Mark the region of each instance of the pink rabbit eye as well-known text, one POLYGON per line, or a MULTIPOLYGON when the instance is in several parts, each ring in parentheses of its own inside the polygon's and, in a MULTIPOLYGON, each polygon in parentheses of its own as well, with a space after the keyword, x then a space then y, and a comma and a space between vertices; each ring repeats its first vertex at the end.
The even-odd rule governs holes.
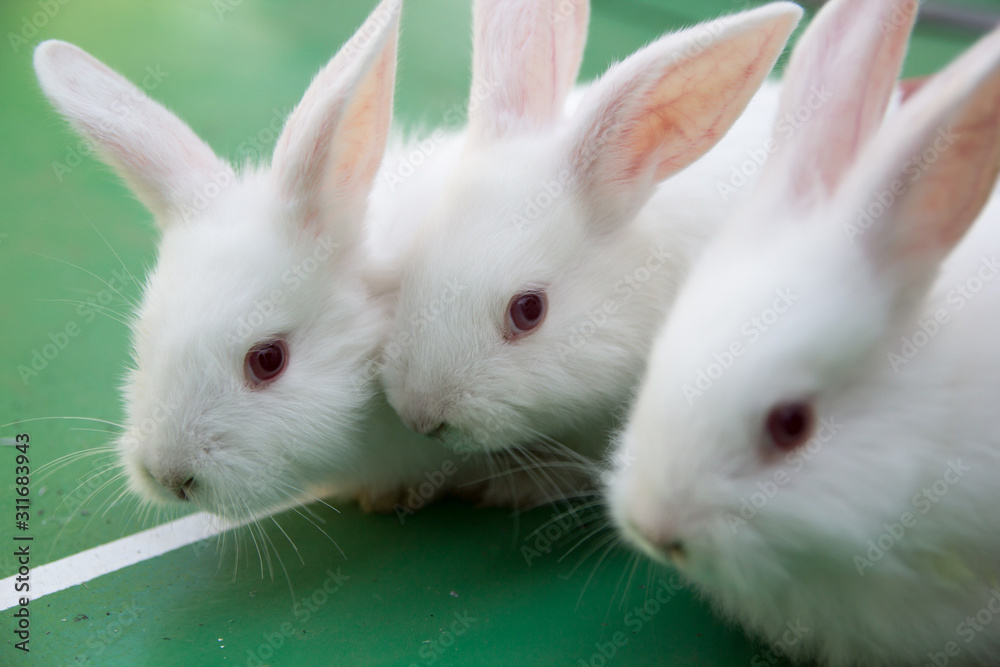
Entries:
POLYGON ((508 309, 508 327, 507 338, 511 340, 518 338, 537 328, 544 320, 546 313, 546 299, 544 291, 531 291, 517 294, 510 302, 508 309))
POLYGON ((804 444, 813 433, 814 417, 812 408, 810 404, 801 402, 781 403, 770 410, 766 423, 766 429, 771 442, 777 449, 787 452, 793 451, 804 444))
POLYGON ((260 388, 277 378, 285 368, 288 355, 287 347, 284 341, 280 339, 276 339, 263 342, 250 349, 245 358, 245 376, 253 388, 260 388))

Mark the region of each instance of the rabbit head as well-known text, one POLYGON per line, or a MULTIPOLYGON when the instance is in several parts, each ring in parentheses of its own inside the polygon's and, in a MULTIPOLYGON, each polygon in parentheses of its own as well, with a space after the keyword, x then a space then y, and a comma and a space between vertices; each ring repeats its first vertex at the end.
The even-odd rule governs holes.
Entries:
MULTIPOLYGON (((963 389, 916 373, 895 378, 885 358, 899 331, 918 320, 943 260, 977 218, 992 192, 1000 162, 1000 33, 993 34, 931 80, 883 125, 918 5, 907 0, 834 0, 821 11, 794 49, 783 90, 782 117, 806 104, 818 84, 829 90, 829 98, 797 133, 774 137, 781 146, 767 166, 751 203, 741 210, 701 256, 657 340, 630 420, 620 437, 608 494, 614 518, 627 539, 655 558, 675 564, 728 611, 774 640, 788 621, 812 618, 814 633, 793 652, 810 647, 834 664, 912 663, 925 657, 918 649, 932 628, 953 628, 956 621, 938 612, 955 595, 954 581, 933 589, 901 547, 880 570, 886 577, 858 577, 852 557, 891 515, 898 517, 933 471, 948 470, 938 443, 960 448, 964 435, 940 431, 939 400, 963 389), (922 582, 907 591, 906 580, 922 582)), ((914 536, 915 549, 940 550, 914 536)), ((926 523, 923 535, 942 534, 926 523)))
POLYGON ((385 0, 314 80, 280 133, 270 167, 247 166, 239 172, 221 159, 179 119, 112 70, 73 45, 52 40, 38 45, 33 62, 44 93, 153 213, 161 235, 155 267, 149 275, 132 325, 133 363, 124 385, 126 430, 116 443, 132 489, 147 502, 187 501, 219 515, 252 515, 292 501, 306 488, 354 465, 357 454, 352 433, 375 389, 365 369, 383 335, 386 319, 363 280, 362 234, 368 194, 383 154, 391 117, 399 1, 385 0))
POLYGON ((790 3, 778 3, 664 37, 614 67, 576 99, 568 116, 563 111, 565 94, 576 75, 586 21, 559 19, 559 12, 540 9, 551 3, 477 2, 473 87, 465 152, 441 198, 425 219, 400 269, 400 297, 381 372, 388 399, 406 423, 420 433, 442 435, 446 443, 490 451, 563 434, 612 413, 633 388, 662 308, 683 261, 670 259, 674 252, 686 256, 695 242, 679 231, 673 248, 653 243, 631 223, 658 183, 692 163, 712 147, 733 124, 770 71, 802 11, 790 3))

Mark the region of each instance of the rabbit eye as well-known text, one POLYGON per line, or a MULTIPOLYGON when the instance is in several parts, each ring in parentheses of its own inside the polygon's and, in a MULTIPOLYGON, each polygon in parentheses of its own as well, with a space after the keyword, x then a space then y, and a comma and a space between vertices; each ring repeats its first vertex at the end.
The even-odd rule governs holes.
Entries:
POLYGON ((546 315, 547 303, 544 291, 531 291, 518 294, 509 302, 507 319, 508 323, 507 340, 514 340, 536 329, 543 321, 546 315))
POLYGON ((812 435, 814 424, 814 416, 812 407, 809 403, 799 402, 791 402, 777 405, 771 409, 766 422, 766 429, 771 442, 777 449, 787 452, 794 450, 803 445, 812 435))
POLYGON ((249 350, 245 359, 245 376, 253 388, 261 388, 278 377, 285 368, 288 356, 287 344, 282 339, 275 339, 260 343, 249 350))

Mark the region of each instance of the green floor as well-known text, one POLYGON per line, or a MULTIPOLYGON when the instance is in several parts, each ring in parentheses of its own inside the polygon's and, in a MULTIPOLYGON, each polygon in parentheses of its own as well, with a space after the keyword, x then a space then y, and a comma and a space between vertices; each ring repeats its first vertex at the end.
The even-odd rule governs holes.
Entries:
MULTIPOLYGON (((551 548, 531 532, 551 518, 553 509, 540 509, 519 517, 444 502, 401 524, 395 517, 366 515, 347 505, 339 515, 321 506, 313 509, 346 558, 311 524, 293 513, 279 519, 299 554, 273 524, 267 532, 288 572, 288 582, 273 554, 273 580, 244 532, 237 571, 231 539, 220 554, 214 542, 202 542, 32 602, 30 655, 14 650, 10 612, 4 612, 0 665, 346 664, 425 665, 703 665, 770 664, 761 647, 713 617, 708 607, 686 591, 636 613, 672 575, 618 550, 603 556, 603 532, 572 551, 591 526, 550 529, 551 548), (294 606, 303 598, 329 599, 318 607, 294 606)), ((109 439, 100 423, 51 419, 82 416, 115 421, 122 415, 116 388, 126 361, 126 327, 67 301, 97 300, 122 313, 129 308, 104 281, 131 298, 139 286, 123 280, 120 260, 137 276, 153 261, 154 244, 149 215, 104 167, 78 150, 79 143, 41 97, 31 71, 31 49, 42 39, 56 37, 76 43, 138 82, 152 70, 163 78, 150 95, 168 104, 221 154, 234 158, 261 143, 268 156, 272 139, 262 129, 293 107, 313 74, 362 20, 375 0, 326 1, 192 0, 153 3, 130 0, 3 0, 0 4, 0 187, 3 193, 0 226, 0 322, 4 360, 0 367, 0 423, 47 418, 0 430, 0 438, 30 432, 33 468, 66 454, 101 446, 109 439)), ((469 0, 410 0, 404 17, 397 115, 403 124, 433 124, 451 105, 464 102, 469 68, 469 0)), ((118 481, 90 496, 111 474, 97 475, 102 461, 89 456, 32 482, 33 567, 153 526, 154 517, 134 518, 128 501, 105 508, 120 488, 118 481)), ((582 77, 591 78, 663 31, 756 3, 743 0, 593 0, 593 20, 582 77)), ((906 73, 931 73, 957 54, 973 36, 924 26, 916 38, 906 73)), ((0 446, 0 484, 5 518, 0 521, 0 578, 17 572, 12 554, 14 449, 0 446)), ((974 0, 966 5, 997 8, 996 0, 974 0)))

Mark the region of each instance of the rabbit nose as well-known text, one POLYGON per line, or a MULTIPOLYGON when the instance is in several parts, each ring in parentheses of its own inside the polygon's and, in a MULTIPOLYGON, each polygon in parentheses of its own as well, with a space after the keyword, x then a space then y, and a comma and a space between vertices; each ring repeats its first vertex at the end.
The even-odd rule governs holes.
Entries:
POLYGON ((664 531, 662 527, 644 527, 633 518, 627 521, 629 530, 644 546, 647 551, 655 552, 666 558, 675 566, 683 566, 687 559, 687 551, 683 540, 679 539, 668 530, 664 531))
POLYGON ((169 485, 165 484, 163 485, 182 501, 191 501, 190 495, 195 482, 193 477, 189 477, 181 483, 176 485, 172 483, 169 485))
POLYGON ((669 559, 676 565, 682 565, 686 559, 686 551, 683 542, 679 541, 674 541, 664 546, 664 551, 669 559))
POLYGON ((404 423, 412 430, 422 435, 430 437, 441 437, 447 429, 446 425, 438 419, 431 417, 415 417, 417 418, 404 419, 404 423))
POLYGON ((426 402, 419 400, 410 405, 400 406, 404 409, 397 410, 401 419, 408 428, 420 434, 433 437, 440 437, 445 431, 447 427, 444 419, 438 410, 427 409, 422 405, 426 402))
POLYGON ((191 501, 190 496, 195 484, 195 480, 193 476, 184 471, 172 470, 163 472, 160 474, 155 474, 147 468, 147 470, 150 474, 159 484, 172 493, 181 501, 191 501))
POLYGON ((433 429, 424 435, 436 438, 442 438, 448 430, 448 424, 444 423, 440 423, 433 429))

